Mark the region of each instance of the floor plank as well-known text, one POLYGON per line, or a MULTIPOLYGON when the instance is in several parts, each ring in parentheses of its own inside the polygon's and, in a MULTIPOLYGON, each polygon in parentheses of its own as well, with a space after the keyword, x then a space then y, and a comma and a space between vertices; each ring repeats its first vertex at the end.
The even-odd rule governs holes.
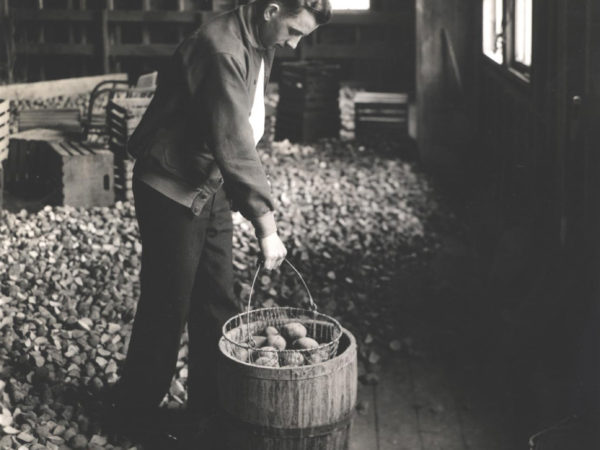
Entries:
POLYGON ((430 450, 423 447, 420 439, 417 413, 415 407, 415 399, 408 359, 399 357, 388 361, 382 370, 376 392, 379 450, 430 450))
POLYGON ((353 420, 351 433, 349 450, 378 450, 377 445, 375 405, 375 388, 372 386, 366 386, 359 382, 358 388, 357 399, 358 408, 353 420))
POLYGON ((423 448, 427 450, 467 450, 464 440, 454 392, 449 381, 449 375, 442 365, 423 359, 414 359, 409 362, 413 379, 418 415, 420 436, 423 444, 423 448))

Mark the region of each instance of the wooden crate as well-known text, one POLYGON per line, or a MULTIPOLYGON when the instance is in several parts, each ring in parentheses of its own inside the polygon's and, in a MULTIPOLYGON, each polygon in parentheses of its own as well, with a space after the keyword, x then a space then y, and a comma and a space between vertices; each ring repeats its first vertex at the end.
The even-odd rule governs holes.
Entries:
POLYGON ((374 136, 384 136, 400 138, 408 136, 408 95, 400 93, 364 92, 358 92, 355 97, 354 101, 355 105, 355 134, 358 139, 370 138, 374 136))
POLYGON ((288 139, 293 142, 310 142, 322 138, 334 138, 339 137, 341 122, 339 111, 338 113, 302 112, 295 114, 278 114, 275 126, 275 140, 279 141, 284 139, 288 139))
POLYGON ((0 163, 5 160, 8 156, 9 140, 10 129, 9 128, 9 117, 10 119, 9 109, 10 101, 0 99, 0 163))
POLYGON ((46 193, 48 187, 46 183, 48 146, 49 142, 65 140, 65 135, 61 131, 45 129, 33 129, 11 135, 9 141, 8 155, 4 163, 6 189, 12 193, 23 198, 40 197, 46 193))
POLYGON ((9 141, 9 101, 0 99, 0 211, 3 207, 4 176, 3 162, 8 157, 9 141))
POLYGON ((132 190, 133 158, 127 151, 127 141, 139 123, 151 100, 148 96, 140 98, 130 98, 116 99, 110 102, 107 109, 107 118, 109 134, 109 147, 114 154, 115 194, 117 199, 129 201, 133 198, 132 190))
POLYGON ((54 195, 49 199, 49 203, 79 207, 108 206, 114 204, 114 164, 112 152, 107 149, 94 149, 82 143, 71 141, 58 141, 49 143, 49 152, 47 156, 48 172, 48 184, 53 187, 54 195))
POLYGON ((341 125, 339 103, 339 94, 340 86, 338 65, 313 62, 291 62, 282 64, 281 82, 279 88, 279 101, 277 107, 277 116, 275 128, 275 140, 288 139, 295 142, 305 142, 328 137, 339 137, 341 125))

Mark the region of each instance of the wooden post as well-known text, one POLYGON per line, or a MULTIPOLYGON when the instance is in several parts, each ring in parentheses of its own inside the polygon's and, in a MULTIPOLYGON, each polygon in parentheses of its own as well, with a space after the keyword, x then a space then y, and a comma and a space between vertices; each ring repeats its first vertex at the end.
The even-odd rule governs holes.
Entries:
MULTIPOLYGON (((42 23, 38 23, 38 43, 43 45, 45 41, 45 27, 42 23)), ((43 57, 39 56, 39 79, 43 81, 45 78, 45 70, 43 57)), ((37 0, 37 7, 40 11, 44 9, 44 0, 37 0)))
POLYGON ((0 30, 3 30, 0 34, 0 44, 3 48, 5 65, 6 65, 6 80, 9 84, 14 82, 14 76, 13 72, 14 64, 14 42, 13 25, 9 13, 9 0, 0 0, 0 30))
MULTIPOLYGON (((146 45, 150 44, 150 34, 148 25, 146 23, 142 23, 142 45, 146 45)), ((148 11, 151 9, 150 4, 150 0, 143 0, 142 5, 142 10, 144 11, 148 11)))
POLYGON ((108 73, 110 69, 109 62, 109 45, 108 22, 108 13, 107 9, 101 9, 99 18, 100 42, 100 57, 101 69, 104 74, 108 73))

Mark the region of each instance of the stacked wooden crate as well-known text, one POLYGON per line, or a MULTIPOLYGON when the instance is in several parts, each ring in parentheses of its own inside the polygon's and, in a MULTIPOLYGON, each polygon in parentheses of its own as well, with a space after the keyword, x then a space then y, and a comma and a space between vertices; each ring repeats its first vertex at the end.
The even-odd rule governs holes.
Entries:
POLYGON ((408 99, 408 95, 401 93, 367 92, 358 92, 354 98, 355 106, 355 130, 356 138, 361 139, 369 139, 378 136, 397 138, 404 138, 408 136, 408 112, 409 108, 408 99))
POLYGON ((340 118, 339 99, 340 82, 339 77, 340 69, 338 65, 311 61, 282 63, 281 79, 279 89, 279 102, 277 106, 277 116, 275 130, 275 140, 288 139, 295 142, 304 142, 327 137, 339 137, 340 127, 340 118))
POLYGON ((127 141, 139 123, 145 111, 151 100, 151 97, 141 97, 139 98, 129 98, 117 99, 110 102, 107 109, 107 116, 109 135, 109 146, 114 154, 115 173, 115 192, 117 200, 133 200, 132 188, 133 166, 134 162, 133 157, 127 152, 127 141))
POLYGON ((107 206, 114 203, 113 179, 113 156, 110 151, 93 149, 81 143, 67 140, 61 131, 48 129, 31 129, 11 135, 8 156, 5 162, 7 174, 7 189, 20 198, 40 200, 42 204, 67 205, 78 207, 107 206))
POLYGON ((4 163, 6 190, 22 198, 40 198, 49 192, 47 160, 49 142, 60 141, 66 139, 62 131, 49 129, 31 129, 10 135, 7 158, 4 163))
POLYGON ((0 99, 0 211, 3 206, 4 175, 4 162, 8 156, 9 146, 9 101, 0 99))
POLYGON ((113 154, 107 149, 94 149, 83 143, 72 141, 55 141, 48 143, 49 151, 46 156, 46 168, 51 195, 47 202, 48 204, 68 205, 76 207, 107 206, 114 204, 113 171, 113 154))

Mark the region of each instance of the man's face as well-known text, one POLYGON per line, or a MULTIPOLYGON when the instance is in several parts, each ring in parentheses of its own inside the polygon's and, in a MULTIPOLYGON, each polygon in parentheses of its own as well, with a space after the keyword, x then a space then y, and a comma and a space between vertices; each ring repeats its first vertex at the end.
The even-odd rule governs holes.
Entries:
POLYGON ((302 9, 299 14, 294 16, 286 15, 279 5, 275 4, 270 4, 266 9, 264 15, 265 20, 260 27, 260 36, 262 43, 265 47, 277 46, 282 47, 286 46, 295 49, 301 38, 313 32, 318 26, 316 19, 308 10, 302 9))

